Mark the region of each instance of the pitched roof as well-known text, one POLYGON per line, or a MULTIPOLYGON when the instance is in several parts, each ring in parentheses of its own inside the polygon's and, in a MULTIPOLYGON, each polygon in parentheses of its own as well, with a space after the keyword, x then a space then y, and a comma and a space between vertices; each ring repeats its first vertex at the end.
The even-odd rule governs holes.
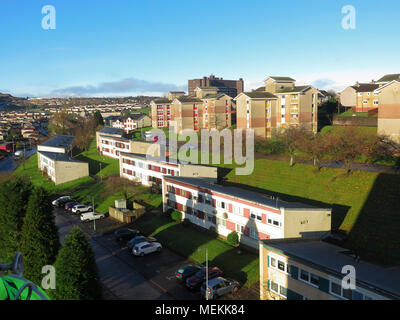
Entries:
POLYGON ((277 81, 296 81, 296 80, 290 77, 274 76, 270 76, 267 78, 270 78, 277 81))
POLYGON ((185 91, 169 91, 169 93, 176 94, 177 93, 181 93, 185 94, 185 91))
POLYGON ((292 88, 285 88, 277 90, 277 93, 299 93, 307 90, 312 87, 310 86, 312 85, 306 85, 304 86, 295 86, 292 88))
POLYGON ((158 98, 160 99, 156 99, 152 101, 157 104, 158 103, 171 103, 171 101, 169 99, 165 98, 158 98))
POLYGON ((124 120, 129 118, 133 120, 139 120, 143 118, 148 115, 141 113, 133 113, 131 114, 126 116, 122 118, 124 120))
POLYGON ((215 86, 199 86, 196 88, 199 88, 203 90, 208 90, 206 89, 210 90, 214 90, 219 88, 215 86))
POLYGON ((181 96, 175 99, 179 100, 177 101, 184 102, 201 102, 203 101, 195 97, 189 96, 181 96))
POLYGON ((202 100, 207 99, 218 99, 224 96, 225 96, 225 94, 219 93, 215 94, 208 94, 203 97, 202 100))
POLYGON ((263 92, 267 90, 266 89, 265 86, 262 86, 252 91, 259 91, 263 92))
POLYGON ((358 85, 360 86, 356 86, 356 91, 359 92, 371 92, 379 88, 379 86, 378 84, 362 83, 358 85))
POLYGON ((276 99, 277 97, 273 94, 269 92, 263 91, 265 92, 258 91, 255 91, 251 92, 243 92, 243 94, 251 98, 256 99, 276 99))
POLYGON ((384 75, 383 77, 376 81, 377 82, 390 82, 394 80, 398 80, 399 82, 400 78, 400 74, 386 74, 388 75, 384 75))

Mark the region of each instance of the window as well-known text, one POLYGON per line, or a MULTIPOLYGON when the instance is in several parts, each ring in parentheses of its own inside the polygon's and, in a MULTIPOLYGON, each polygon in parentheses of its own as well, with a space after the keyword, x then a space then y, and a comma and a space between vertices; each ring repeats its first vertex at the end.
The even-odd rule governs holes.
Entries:
POLYGON ((284 287, 272 281, 271 282, 271 291, 282 296, 286 298, 287 296, 287 289, 284 287))
POLYGON ((343 286, 342 288, 341 284, 334 282, 331 279, 330 284, 330 293, 332 293, 334 295, 338 296, 347 300, 352 300, 353 294, 352 290, 350 289, 343 289, 343 286))
POLYGON ((256 219, 260 221, 262 221, 262 215, 259 213, 253 212, 253 210, 250 214, 250 218, 255 220, 256 219))
POLYGON ((242 234, 244 231, 244 226, 239 224, 236 224, 236 232, 240 234, 242 234))
POLYGON ((317 287, 319 286, 319 277, 307 271, 300 269, 299 270, 299 279, 302 281, 317 287))
POLYGON ((276 268, 276 259, 271 257, 271 266, 276 268))
POLYGON ((285 271, 285 263, 279 260, 278 261, 278 269, 282 271, 285 271))
POLYGON ((364 99, 363 104, 367 104, 368 102, 369 101, 365 100, 364 99))
POLYGON ((251 228, 251 227, 249 228, 250 232, 249 233, 250 237, 256 240, 260 239, 258 237, 258 232, 256 228, 251 228))
POLYGON ((225 204, 226 203, 221 201, 220 206, 223 210, 224 209, 226 208, 225 204))
POLYGON ((233 206, 233 212, 238 215, 241 215, 242 217, 243 213, 243 208, 239 206, 233 206))
POLYGON ((271 290, 274 292, 279 294, 279 285, 276 283, 272 281, 271 282, 271 290))
POLYGON ((203 201, 203 197, 200 193, 198 196, 198 202, 202 203, 203 201))
POLYGON ((374 100, 373 104, 376 105, 380 104, 379 103, 379 101, 378 100, 374 100))

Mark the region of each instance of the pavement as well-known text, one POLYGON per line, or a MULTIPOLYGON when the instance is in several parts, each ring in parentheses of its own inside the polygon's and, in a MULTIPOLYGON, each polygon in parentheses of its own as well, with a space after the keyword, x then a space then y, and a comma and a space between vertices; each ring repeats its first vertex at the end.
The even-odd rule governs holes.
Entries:
MULTIPOLYGON (((0 172, 10 172, 16 169, 19 165, 17 161, 14 161, 14 156, 15 155, 11 154, 10 155, 0 161, 0 172)), ((33 148, 29 150, 26 150, 26 159, 27 159, 31 156, 37 151, 36 147, 33 148)))
MULTIPOLYGON (((82 224, 77 216, 71 215, 62 209, 55 209, 55 221, 59 229, 60 239, 62 243, 73 226, 78 225, 86 234, 94 252, 99 271, 100 279, 104 288, 104 293, 105 299, 116 300, 200 300, 202 296, 197 292, 190 292, 184 285, 176 280, 174 274, 178 268, 188 262, 187 260, 165 248, 160 253, 156 253, 141 257, 135 257, 125 245, 121 245, 115 241, 112 234, 106 235, 99 234, 93 230, 93 222, 82 224)), ((96 229, 108 228, 118 223, 108 218, 96 221, 96 229)))

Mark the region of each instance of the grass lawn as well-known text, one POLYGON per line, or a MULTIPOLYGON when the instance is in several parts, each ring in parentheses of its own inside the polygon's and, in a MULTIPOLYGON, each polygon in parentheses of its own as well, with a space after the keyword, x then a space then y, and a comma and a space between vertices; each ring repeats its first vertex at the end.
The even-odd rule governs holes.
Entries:
POLYGON ((282 200, 296 201, 322 207, 332 207, 332 228, 344 230, 350 235, 346 246, 359 252, 361 256, 376 262, 389 263, 400 263, 400 238, 397 233, 400 228, 400 176, 362 171, 354 171, 350 176, 345 176, 343 169, 322 168, 317 174, 314 167, 310 165, 297 164, 293 167, 289 167, 288 163, 284 162, 265 159, 255 160, 255 168, 252 174, 247 176, 237 176, 233 170, 227 176, 230 182, 244 184, 257 191, 265 191, 269 194, 278 195, 282 200))
POLYGON ((96 139, 93 139, 91 143, 87 152, 83 152, 74 157, 77 159, 89 163, 89 174, 104 178, 111 175, 119 175, 119 160, 111 158, 105 156, 101 156, 98 152, 96 146, 96 139), (99 170, 101 166, 101 171, 99 170))
POLYGON ((218 239, 207 233, 201 232, 190 226, 185 226, 173 221, 168 216, 159 216, 147 221, 139 219, 136 225, 141 232, 147 235, 156 237, 161 243, 177 253, 198 263, 205 263, 205 250, 197 250, 200 248, 208 248, 209 266, 218 266, 223 271, 225 276, 235 278, 243 284, 248 287, 259 281, 259 260, 258 255, 242 250, 240 256, 237 252, 238 250, 222 240, 218 239))
MULTIPOLYGON (((333 131, 335 131, 344 130, 345 126, 326 126, 322 128, 321 133, 323 134, 327 134, 333 131)), ((377 134, 377 127, 372 127, 361 126, 357 127, 353 127, 356 128, 361 132, 367 134, 377 134)))
POLYGON ((338 114, 338 116, 345 117, 368 117, 368 112, 353 112, 352 110, 348 110, 340 114, 338 114))
POLYGON ((80 179, 56 186, 53 182, 48 180, 48 178, 43 176, 38 167, 37 152, 26 161, 24 166, 19 166, 13 173, 13 175, 20 176, 24 176, 29 179, 36 186, 41 186, 51 193, 51 194, 55 194, 69 191, 81 186, 89 185, 94 182, 93 178, 89 177, 85 177, 80 179))

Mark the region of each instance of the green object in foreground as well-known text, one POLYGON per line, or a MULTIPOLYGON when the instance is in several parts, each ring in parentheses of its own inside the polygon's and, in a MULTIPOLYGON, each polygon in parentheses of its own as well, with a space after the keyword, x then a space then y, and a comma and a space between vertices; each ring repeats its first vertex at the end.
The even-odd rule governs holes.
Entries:
POLYGON ((46 293, 39 287, 25 279, 16 275, 11 275, 7 276, 0 277, 0 300, 16 300, 50 300, 46 293))

